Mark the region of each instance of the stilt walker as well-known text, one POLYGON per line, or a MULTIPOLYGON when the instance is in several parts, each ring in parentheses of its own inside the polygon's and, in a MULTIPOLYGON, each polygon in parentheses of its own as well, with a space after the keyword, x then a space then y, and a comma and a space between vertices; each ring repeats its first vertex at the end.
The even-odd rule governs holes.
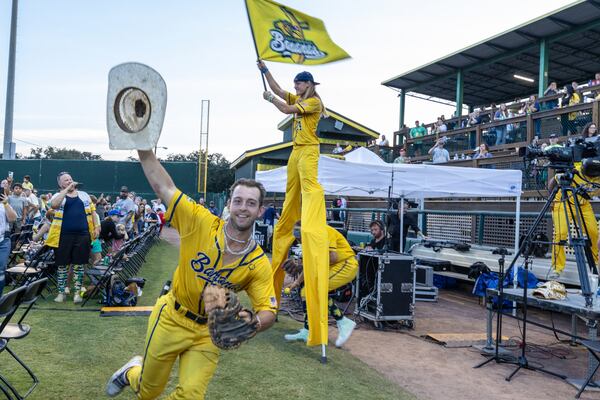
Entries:
POLYGON ((320 326, 322 331, 327 332, 327 297, 321 302, 318 294, 328 292, 328 276, 329 264, 328 237, 326 229, 326 214, 324 192, 318 181, 319 140, 316 133, 318 122, 325 113, 325 109, 320 98, 315 89, 317 84, 309 72, 302 72, 296 75, 294 81, 295 95, 283 90, 277 83, 263 62, 259 60, 258 65, 273 93, 266 91, 263 97, 283 113, 294 115, 293 128, 293 149, 287 164, 287 185, 282 214, 274 230, 273 255, 272 262, 276 295, 280 296, 285 273, 280 267, 287 258, 289 249, 294 240, 293 229, 296 221, 302 220, 302 237, 306 295, 308 312, 308 323, 311 327, 308 340, 308 345, 327 344, 327 337, 319 337, 319 329, 311 329, 316 325, 320 326))

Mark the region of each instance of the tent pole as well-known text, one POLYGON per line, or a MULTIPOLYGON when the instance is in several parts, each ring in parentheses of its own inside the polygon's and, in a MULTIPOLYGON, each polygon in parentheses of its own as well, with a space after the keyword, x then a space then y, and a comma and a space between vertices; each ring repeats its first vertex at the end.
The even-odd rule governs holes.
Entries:
POLYGON ((404 243, 404 232, 403 234, 404 228, 404 196, 401 196, 400 203, 400 241, 399 248, 401 253, 405 252, 404 251, 403 247, 404 243))
MULTIPOLYGON (((515 225, 515 237, 514 248, 515 256, 517 256, 520 247, 519 243, 520 229, 520 201, 521 197, 517 195, 516 200, 515 225)), ((513 288, 517 288, 518 284, 518 261, 515 265, 517 268, 515 271, 513 268, 513 288)), ((513 316, 516 316, 516 302, 513 302, 513 316)))

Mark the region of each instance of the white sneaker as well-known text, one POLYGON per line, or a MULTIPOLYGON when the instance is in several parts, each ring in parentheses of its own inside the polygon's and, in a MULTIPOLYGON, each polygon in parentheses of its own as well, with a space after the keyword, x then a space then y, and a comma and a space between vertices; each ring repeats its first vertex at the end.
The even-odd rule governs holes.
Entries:
POLYGON ((338 336, 334 345, 339 348, 345 343, 347 342, 356 326, 355 322, 344 316, 342 319, 336 322, 338 329, 338 336))
POLYGON ((284 335, 284 339, 291 342, 294 341, 302 341, 307 342, 309 332, 307 329, 303 328, 296 333, 294 334, 288 334, 284 335))
POLYGON ((83 299, 82 296, 78 293, 77 292, 74 296, 73 301, 75 304, 80 303, 84 300, 83 299))
POLYGON ((555 270, 553 270, 552 273, 549 274, 548 277, 549 280, 554 280, 558 279, 561 275, 561 273, 555 270))
POLYGON ((141 356, 135 356, 113 374, 107 383, 106 388, 106 394, 110 397, 114 397, 118 395, 126 386, 129 386, 129 383, 126 377, 126 374, 129 369, 135 366, 142 366, 142 360, 143 360, 141 356))
POLYGON ((69 287, 65 287, 64 292, 65 295, 69 295, 71 294, 70 289, 69 287))
POLYGON ((60 303, 64 302, 66 299, 66 295, 63 293, 59 293, 55 299, 54 300, 55 302, 60 303))

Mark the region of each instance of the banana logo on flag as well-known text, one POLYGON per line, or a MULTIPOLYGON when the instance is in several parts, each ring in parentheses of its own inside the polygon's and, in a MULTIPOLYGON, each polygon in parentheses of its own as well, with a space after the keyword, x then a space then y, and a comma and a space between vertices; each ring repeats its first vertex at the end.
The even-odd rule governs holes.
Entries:
POLYGON ((246 0, 248 14, 258 57, 264 60, 300 64, 322 64, 350 57, 345 51, 334 43, 329 36, 322 20, 310 16, 270 0, 246 0))
POLYGON ((306 58, 315 59, 325 58, 327 54, 318 49, 314 42, 305 39, 304 30, 310 30, 308 23, 299 21, 291 10, 287 10, 283 5, 280 10, 289 18, 286 20, 279 20, 274 22, 275 29, 271 30, 272 39, 270 43, 270 48, 274 51, 280 53, 282 56, 291 58, 297 64, 303 64, 306 58))

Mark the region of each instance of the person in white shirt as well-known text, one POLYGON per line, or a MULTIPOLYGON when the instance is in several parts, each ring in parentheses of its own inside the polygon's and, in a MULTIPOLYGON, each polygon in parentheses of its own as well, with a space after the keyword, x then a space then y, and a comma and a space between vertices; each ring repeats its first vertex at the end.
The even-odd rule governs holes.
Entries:
POLYGON ((33 194, 31 189, 25 189, 24 194, 27 199, 28 203, 28 210, 27 223, 33 223, 34 225, 38 224, 41 220, 41 216, 39 200, 35 194, 33 194))
POLYGON ((343 152, 344 151, 342 147, 341 147, 339 143, 336 143, 336 147, 333 149, 332 153, 335 154, 339 154, 343 152))

